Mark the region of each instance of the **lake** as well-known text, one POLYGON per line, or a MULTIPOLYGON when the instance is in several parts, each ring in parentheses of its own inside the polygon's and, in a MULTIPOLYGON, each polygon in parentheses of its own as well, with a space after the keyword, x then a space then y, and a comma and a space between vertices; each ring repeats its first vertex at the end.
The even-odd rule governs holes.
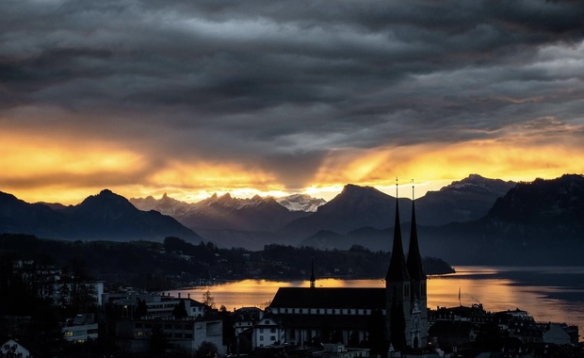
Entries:
MULTIPOLYGON (((457 266, 455 274, 428 277, 428 307, 435 309, 438 306, 459 306, 459 290, 461 304, 467 306, 481 302, 487 311, 499 311, 519 308, 527 311, 539 322, 553 322, 566 323, 579 326, 581 334, 584 330, 584 267, 509 267, 457 266)), ((208 286, 195 287, 172 291, 173 294, 181 293, 184 297, 189 293, 192 299, 201 300, 204 292, 210 291, 217 307, 223 305, 229 310, 246 306, 266 307, 274 296, 279 287, 309 287, 309 281, 294 281, 282 282, 259 280, 244 280, 208 286)), ((347 280, 335 279, 317 279, 316 283, 317 287, 384 287, 384 280, 378 279, 347 280)))

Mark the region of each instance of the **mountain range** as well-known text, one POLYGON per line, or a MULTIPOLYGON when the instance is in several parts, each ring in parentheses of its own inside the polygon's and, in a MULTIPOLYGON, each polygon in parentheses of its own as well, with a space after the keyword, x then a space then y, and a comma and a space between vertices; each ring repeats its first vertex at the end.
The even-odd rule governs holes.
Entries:
MULTIPOLYGON (((292 221, 279 232, 283 234, 296 237, 305 237, 322 230, 327 230, 342 234, 347 234, 351 231, 366 227, 381 229, 389 227, 394 225, 395 210, 395 198, 371 187, 362 187, 354 185, 346 185, 341 193, 329 202, 321 207, 312 215, 292 221)), ((479 219, 486 214, 498 198, 506 194, 516 183, 493 179, 488 179, 474 174, 462 180, 454 182, 438 191, 430 191, 424 196, 416 200, 417 219, 419 224, 435 226, 445 225, 454 222, 462 222, 479 219)), ((411 200, 406 198, 400 198, 399 203, 401 210, 407 213, 411 212, 411 200)), ((402 216, 402 220, 409 220, 406 216, 402 216)))
MULTIPOLYGON (((418 220, 418 235, 422 255, 440 257, 451 263, 473 265, 481 264, 524 265, 581 265, 584 248, 584 175, 565 175, 559 178, 551 180, 538 179, 530 183, 518 183, 504 195, 497 199, 484 216, 479 219, 437 226, 421 225, 418 220)), ((382 228, 364 227, 341 234, 327 230, 320 231, 304 239, 300 244, 322 249, 345 248, 357 243, 374 250, 389 250, 393 236, 393 227, 382 228)), ((402 224, 402 236, 406 247, 409 240, 409 223, 402 224)), ((400 203, 400 211, 410 215, 411 210, 400 203)), ((419 211, 418 199, 416 203, 416 217, 419 211)), ((410 218, 402 214, 402 218, 410 218)))
MULTIPOLYGON (((228 195, 216 195, 197 203, 184 203, 164 195, 161 199, 148 198, 128 200, 106 189, 74 206, 64 206, 59 204, 27 203, 0 191, 0 232, 27 233, 49 238, 73 240, 161 240, 168 236, 176 236, 189 241, 212 241, 223 247, 243 247, 255 250, 272 243, 312 246, 324 249, 347 248, 357 244, 376 250, 390 250, 396 203, 395 198, 372 188, 348 184, 331 202, 304 207, 307 211, 293 211, 271 198, 236 199, 228 195)), ((584 242, 584 177, 574 174, 551 180, 538 179, 530 183, 516 183, 484 178, 475 174, 415 200, 421 250, 423 255, 441 257, 453 263, 484 264, 499 263, 503 264, 568 263, 579 262, 584 242)), ((404 241, 407 246, 412 201, 406 198, 399 198, 404 241)), ((300 204, 289 204, 297 200, 308 203, 316 199, 306 196, 287 199, 289 207, 298 208, 300 204)))
POLYGON ((30 204, 18 199, 10 194, 0 192, 0 233, 24 233, 46 238, 70 240, 106 240, 119 241, 142 240, 161 241, 168 236, 177 236, 190 241, 199 243, 203 239, 193 231, 185 227, 171 217, 163 215, 155 211, 141 211, 135 208, 127 199, 108 190, 103 190, 97 195, 88 197, 78 205, 70 206, 65 206, 58 204, 46 204, 42 203, 30 204))
MULTIPOLYGON (((131 203, 141 210, 155 210, 165 215, 172 216, 184 225, 194 230, 207 230, 256 231, 275 231, 292 220, 310 214, 305 211, 293 211, 279 203, 272 197, 261 197, 257 195, 249 199, 242 199, 234 198, 228 193, 220 196, 216 194, 204 200, 194 203, 181 202, 164 194, 162 198, 158 200, 150 196, 144 199, 136 198, 129 199, 131 203)), ((291 206, 298 202, 289 198, 284 201, 291 206)), ((305 202, 310 202, 310 197, 304 196, 300 198, 305 202)), ((307 207, 312 209, 312 205, 307 207)))

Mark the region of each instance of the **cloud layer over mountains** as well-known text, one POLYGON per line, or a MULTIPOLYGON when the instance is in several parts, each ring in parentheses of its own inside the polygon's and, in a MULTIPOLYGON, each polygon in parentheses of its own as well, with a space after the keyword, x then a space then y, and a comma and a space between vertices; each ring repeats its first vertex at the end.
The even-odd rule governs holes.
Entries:
POLYGON ((581 1, 503 0, 461 1, 344 1, 246 2, 132 0, 110 1, 23 0, 3 2, 0 6, 0 102, 1 150, 18 163, 0 162, 4 166, 13 164, 14 170, 0 175, 5 190, 37 191, 65 187, 91 191, 96 187, 117 187, 132 197, 142 194, 222 188, 297 191, 311 185, 335 185, 353 182, 384 184, 384 178, 421 173, 439 158, 446 158, 446 165, 464 165, 463 173, 439 171, 438 179, 454 178, 488 166, 493 177, 515 169, 508 177, 557 175, 583 166, 564 159, 566 153, 583 153, 584 74, 584 5, 581 1), (49 156, 49 165, 38 158, 39 149, 49 156), (540 150, 548 154, 525 154, 540 150))

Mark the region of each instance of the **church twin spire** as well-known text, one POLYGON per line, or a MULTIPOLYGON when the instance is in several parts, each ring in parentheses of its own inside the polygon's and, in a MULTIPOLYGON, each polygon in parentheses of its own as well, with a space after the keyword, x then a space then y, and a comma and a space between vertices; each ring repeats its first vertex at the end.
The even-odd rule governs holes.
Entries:
POLYGON ((426 277, 423 271, 421 256, 419 250, 419 246, 416 225, 414 195, 414 187, 412 184, 412 217, 408 257, 406 262, 403 252, 403 246, 401 234, 401 227, 399 211, 398 186, 396 178, 396 210, 394 230, 394 238, 392 250, 392 254, 388 270, 386 276, 386 281, 407 281, 411 279, 417 281, 425 279, 426 277))
POLYGON ((386 321, 388 338, 393 348, 400 352, 408 346, 414 349, 424 347, 427 343, 426 277, 423 271, 417 234, 414 195, 414 188, 412 188, 412 218, 410 236, 409 250, 406 261, 404 256, 401 232, 401 226, 399 212, 399 202, 396 182, 396 207, 393 248, 386 278, 386 286, 387 314, 386 321))

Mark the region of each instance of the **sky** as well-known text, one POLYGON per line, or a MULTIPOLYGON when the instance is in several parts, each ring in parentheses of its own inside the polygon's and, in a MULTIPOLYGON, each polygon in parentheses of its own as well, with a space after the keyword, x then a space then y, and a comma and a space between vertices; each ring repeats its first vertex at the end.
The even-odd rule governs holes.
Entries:
POLYGON ((422 193, 475 173, 492 178, 523 181, 584 172, 584 2, 532 0, 382 0, 279 1, 75 0, 4 0, 0 2, 0 189, 27 201, 76 203, 106 187, 126 197, 160 196, 164 193, 181 200, 197 201, 217 192, 243 197, 304 192, 330 200, 346 184, 369 185, 390 192, 397 176, 405 183, 413 179, 422 193))

